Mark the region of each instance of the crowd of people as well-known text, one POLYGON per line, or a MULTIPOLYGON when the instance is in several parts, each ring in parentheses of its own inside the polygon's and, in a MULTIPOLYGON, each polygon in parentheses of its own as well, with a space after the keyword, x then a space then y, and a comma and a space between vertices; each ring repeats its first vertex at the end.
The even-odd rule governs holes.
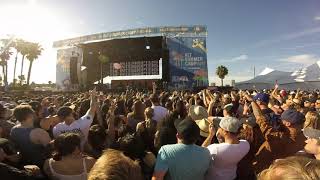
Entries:
POLYGON ((142 91, 128 90, 118 93, 98 92, 94 89, 88 92, 68 93, 41 93, 17 94, 13 92, 2 92, 0 96, 0 179, 29 179, 92 180, 205 180, 272 180, 297 179, 316 180, 320 179, 320 91, 292 91, 280 90, 278 86, 271 90, 233 90, 226 92, 212 91, 205 89, 199 92, 159 90, 154 83, 153 89, 142 91))

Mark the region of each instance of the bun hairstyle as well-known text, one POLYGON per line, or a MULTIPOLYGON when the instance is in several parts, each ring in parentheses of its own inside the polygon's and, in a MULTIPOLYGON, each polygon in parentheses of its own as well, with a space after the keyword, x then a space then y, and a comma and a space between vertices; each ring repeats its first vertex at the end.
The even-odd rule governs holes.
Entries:
POLYGON ((79 134, 73 133, 67 132, 69 133, 64 133, 59 135, 54 141, 54 148, 53 159, 59 161, 57 160, 61 160, 63 156, 66 156, 71 154, 75 151, 77 147, 80 149, 80 144, 81 140, 79 134))

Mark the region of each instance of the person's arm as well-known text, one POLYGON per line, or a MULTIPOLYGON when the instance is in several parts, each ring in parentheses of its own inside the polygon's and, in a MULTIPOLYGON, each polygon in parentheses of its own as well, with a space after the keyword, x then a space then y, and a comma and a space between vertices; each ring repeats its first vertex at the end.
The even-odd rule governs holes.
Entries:
POLYGON ((59 122, 59 118, 56 114, 55 116, 47 117, 40 120, 40 127, 45 130, 49 130, 51 126, 57 124, 55 123, 59 122))
POLYGON ((152 178, 152 180, 163 180, 165 176, 166 172, 160 172, 162 171, 158 172, 154 172, 152 178))
POLYGON ((272 100, 270 100, 268 105, 268 109, 269 108, 276 114, 281 114, 282 113, 282 109, 279 107, 277 108, 274 104, 272 100))
POLYGON ((296 93, 294 98, 296 99, 300 99, 299 98, 300 89, 298 87, 297 92, 298 93, 296 93))
POLYGON ((112 104, 109 110, 109 118, 107 122, 108 126, 107 133, 110 138, 111 143, 113 143, 115 140, 115 131, 114 122, 115 116, 114 114, 115 106, 113 105, 112 104))
POLYGON ((169 166, 168 162, 168 158, 164 149, 161 147, 158 154, 156 164, 154 170, 153 177, 152 175, 152 180, 163 180, 168 170, 169 166))
POLYGON ((97 120, 98 124, 102 127, 104 127, 102 116, 101 109, 101 107, 98 107, 96 113, 97 120))
POLYGON ((212 140, 215 135, 216 131, 215 133, 215 129, 212 123, 211 125, 210 123, 209 128, 209 134, 207 138, 205 140, 202 145, 202 147, 207 147, 211 144, 212 140))
POLYGON ((209 104, 208 111, 207 109, 208 113, 208 116, 212 116, 212 112, 215 102, 212 100, 209 104))
POLYGON ((44 172, 48 177, 52 177, 52 175, 49 164, 49 159, 47 159, 44 164, 43 169, 44 172))
POLYGON ((90 98, 91 102, 90 103, 90 107, 87 113, 88 114, 93 118, 94 118, 97 108, 97 92, 95 87, 91 92, 90 90, 90 98))
POLYGON ((275 87, 271 94, 271 96, 277 100, 278 102, 282 103, 283 101, 281 97, 280 96, 279 97, 277 93, 278 89, 278 85, 275 85, 275 87))
POLYGON ((261 131, 263 135, 266 140, 270 140, 270 138, 280 137, 278 136, 280 136, 279 132, 272 127, 272 126, 265 117, 262 113, 261 109, 260 108, 256 102, 252 100, 252 98, 248 96, 245 97, 250 101, 251 101, 252 109, 253 109, 253 113, 256 119, 256 122, 260 128, 261 131))
POLYGON ((250 110, 247 102, 246 101, 243 107, 242 117, 247 117, 248 115, 249 110, 250 110))
POLYGON ((200 91, 202 92, 202 99, 205 107, 208 107, 208 104, 206 100, 206 94, 205 90, 200 91))

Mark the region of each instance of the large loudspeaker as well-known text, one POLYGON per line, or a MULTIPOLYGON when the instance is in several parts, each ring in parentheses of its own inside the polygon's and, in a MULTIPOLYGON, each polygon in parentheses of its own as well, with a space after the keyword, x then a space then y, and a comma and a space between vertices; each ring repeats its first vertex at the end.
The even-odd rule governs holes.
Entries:
POLYGON ((78 57, 71 57, 70 60, 70 78, 71 84, 77 84, 79 83, 77 73, 77 65, 78 57))
POLYGON ((169 60, 169 50, 167 49, 163 49, 162 52, 162 80, 168 82, 170 82, 171 78, 170 77, 170 69, 169 65, 170 67, 169 60))

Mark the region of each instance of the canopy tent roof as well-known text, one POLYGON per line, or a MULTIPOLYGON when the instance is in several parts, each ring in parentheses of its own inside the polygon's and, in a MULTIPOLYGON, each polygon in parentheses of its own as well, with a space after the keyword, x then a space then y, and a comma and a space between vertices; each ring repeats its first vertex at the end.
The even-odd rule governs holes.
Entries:
POLYGON ((305 89, 320 89, 320 61, 319 61, 305 68, 300 69, 293 72, 287 72, 275 70, 269 68, 265 68, 258 76, 250 80, 236 83, 236 87, 242 89, 252 89, 253 87, 259 89, 266 89, 273 88, 276 81, 282 88, 287 89, 298 89, 296 88, 305 89))

